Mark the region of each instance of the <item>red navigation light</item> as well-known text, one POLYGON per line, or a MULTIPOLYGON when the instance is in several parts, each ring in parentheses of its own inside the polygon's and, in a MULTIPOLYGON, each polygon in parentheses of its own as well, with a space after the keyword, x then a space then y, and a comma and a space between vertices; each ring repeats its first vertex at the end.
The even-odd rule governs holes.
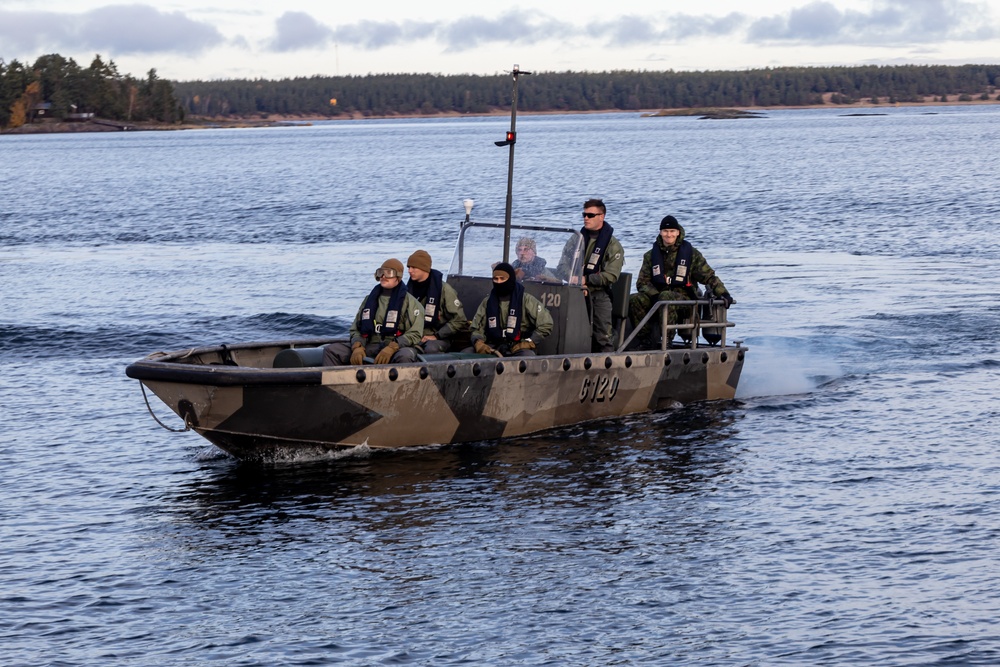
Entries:
POLYGON ((516 141, 516 133, 513 131, 507 131, 505 137, 505 141, 497 141, 493 143, 498 146, 503 147, 501 146, 513 145, 516 141))

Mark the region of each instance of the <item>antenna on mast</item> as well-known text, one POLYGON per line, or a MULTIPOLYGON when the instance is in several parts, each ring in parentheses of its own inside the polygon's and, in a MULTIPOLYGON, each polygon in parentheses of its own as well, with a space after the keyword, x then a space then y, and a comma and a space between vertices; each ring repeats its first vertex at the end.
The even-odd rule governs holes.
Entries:
POLYGON ((509 146, 509 157, 505 215, 505 223, 503 257, 504 263, 509 261, 510 232, 512 203, 512 188, 514 157, 514 146, 516 142, 516 116, 518 96, 518 75, 530 75, 530 72, 520 71, 518 64, 514 64, 512 72, 513 84, 511 111, 511 120, 510 129, 506 134, 505 140, 493 142, 498 146, 509 146))

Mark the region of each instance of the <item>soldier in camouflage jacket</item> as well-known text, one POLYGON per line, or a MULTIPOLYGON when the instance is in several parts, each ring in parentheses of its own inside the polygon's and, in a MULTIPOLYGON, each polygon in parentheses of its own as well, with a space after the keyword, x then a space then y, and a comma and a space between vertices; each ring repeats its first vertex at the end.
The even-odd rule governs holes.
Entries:
MULTIPOLYGON (((668 215, 662 219, 658 238, 651 249, 645 253, 636 285, 638 293, 631 296, 629 303, 629 316, 633 327, 637 325, 657 301, 691 300, 698 297, 698 284, 705 285, 707 292, 726 301, 727 307, 735 302, 722 281, 715 273, 702 254, 685 239, 685 230, 674 217, 668 215)), ((692 315, 690 307, 669 307, 668 325, 689 319, 692 315)), ((644 343, 649 344, 650 324, 648 323, 637 335, 644 343)), ((690 332, 683 331, 681 337, 690 338, 690 332)))

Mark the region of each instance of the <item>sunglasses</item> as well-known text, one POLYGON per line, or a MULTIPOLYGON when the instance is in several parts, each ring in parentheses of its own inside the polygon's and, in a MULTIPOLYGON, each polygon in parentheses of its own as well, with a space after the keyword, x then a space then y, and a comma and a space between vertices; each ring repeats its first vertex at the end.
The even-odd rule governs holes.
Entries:
POLYGON ((603 214, 599 213, 589 213, 585 212, 582 214, 584 218, 588 219, 592 219, 598 216, 603 214))
POLYGON ((391 268, 380 268, 375 271, 375 277, 378 281, 384 277, 393 278, 398 276, 396 270, 391 268))

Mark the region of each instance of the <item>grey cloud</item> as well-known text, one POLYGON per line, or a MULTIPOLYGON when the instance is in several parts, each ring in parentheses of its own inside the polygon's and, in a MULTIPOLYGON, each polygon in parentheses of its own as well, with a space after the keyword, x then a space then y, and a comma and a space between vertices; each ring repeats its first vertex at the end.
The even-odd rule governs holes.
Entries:
POLYGON ((331 38, 332 32, 329 28, 321 24, 305 12, 290 11, 285 13, 276 20, 276 34, 270 46, 271 50, 282 52, 292 51, 300 49, 322 46, 331 38))
POLYGON ((646 16, 625 16, 609 22, 592 23, 587 28, 587 33, 594 38, 605 37, 609 46, 628 46, 665 43, 677 43, 701 37, 722 37, 738 33, 748 23, 748 17, 739 13, 731 13, 723 17, 697 16, 680 14, 658 21, 646 16), (663 25, 657 28, 658 23, 663 25))
POLYGON ((671 18, 671 26, 670 30, 674 39, 679 40, 701 37, 723 37, 734 33, 743 28, 749 19, 746 15, 734 12, 722 17, 714 17, 679 15, 671 18))
POLYGON ((49 46, 67 45, 73 42, 70 21, 60 20, 57 15, 48 12, 0 11, 0 43, 4 44, 5 53, 0 54, 10 59, 21 53, 43 50, 49 46))
POLYGON ((346 26, 342 26, 333 31, 333 38, 340 43, 351 44, 367 49, 377 49, 400 44, 404 44, 429 38, 434 34, 437 24, 430 22, 424 22, 406 21, 401 23, 369 21, 363 21, 358 23, 346 26))
POLYGON ((517 11, 511 11, 495 19, 476 17, 463 18, 440 26, 436 32, 450 51, 460 51, 476 47, 486 43, 497 42, 531 44, 553 39, 562 39, 578 35, 580 30, 570 24, 562 22, 540 14, 517 11))
POLYGON ((531 43, 571 36, 575 29, 570 25, 539 15, 531 15, 519 12, 511 12, 494 19, 479 17, 466 17, 451 21, 425 22, 407 21, 399 23, 388 21, 364 21, 336 28, 333 32, 333 39, 339 43, 356 45, 369 50, 405 44, 426 39, 437 39, 447 51, 458 52, 493 42, 516 43, 531 43))
POLYGON ((987 6, 980 2, 964 0, 874 0, 871 12, 838 9, 832 2, 815 1, 793 10, 787 14, 763 18, 752 23, 747 34, 747 40, 752 43, 783 43, 909 45, 945 40, 981 40, 996 37, 1000 32, 993 26, 994 22, 987 6))
POLYGON ((223 42, 224 38, 213 26, 190 19, 180 12, 162 12, 147 5, 110 5, 79 14, 63 14, 39 11, 0 11, 0 43, 18 52, 43 50, 66 51, 95 50, 117 55, 140 53, 173 52, 183 54, 197 53, 223 42))
POLYGON ((78 33, 86 48, 122 53, 177 52, 182 53, 199 52, 223 42, 224 38, 218 30, 210 25, 192 20, 180 12, 162 12, 150 6, 137 4, 107 6, 84 13, 81 17, 78 33))
POLYGON ((591 24, 586 30, 592 38, 605 38, 610 46, 628 46, 634 44, 643 44, 654 43, 665 40, 664 32, 655 28, 653 24, 649 19, 638 16, 624 16, 611 21, 591 24))

